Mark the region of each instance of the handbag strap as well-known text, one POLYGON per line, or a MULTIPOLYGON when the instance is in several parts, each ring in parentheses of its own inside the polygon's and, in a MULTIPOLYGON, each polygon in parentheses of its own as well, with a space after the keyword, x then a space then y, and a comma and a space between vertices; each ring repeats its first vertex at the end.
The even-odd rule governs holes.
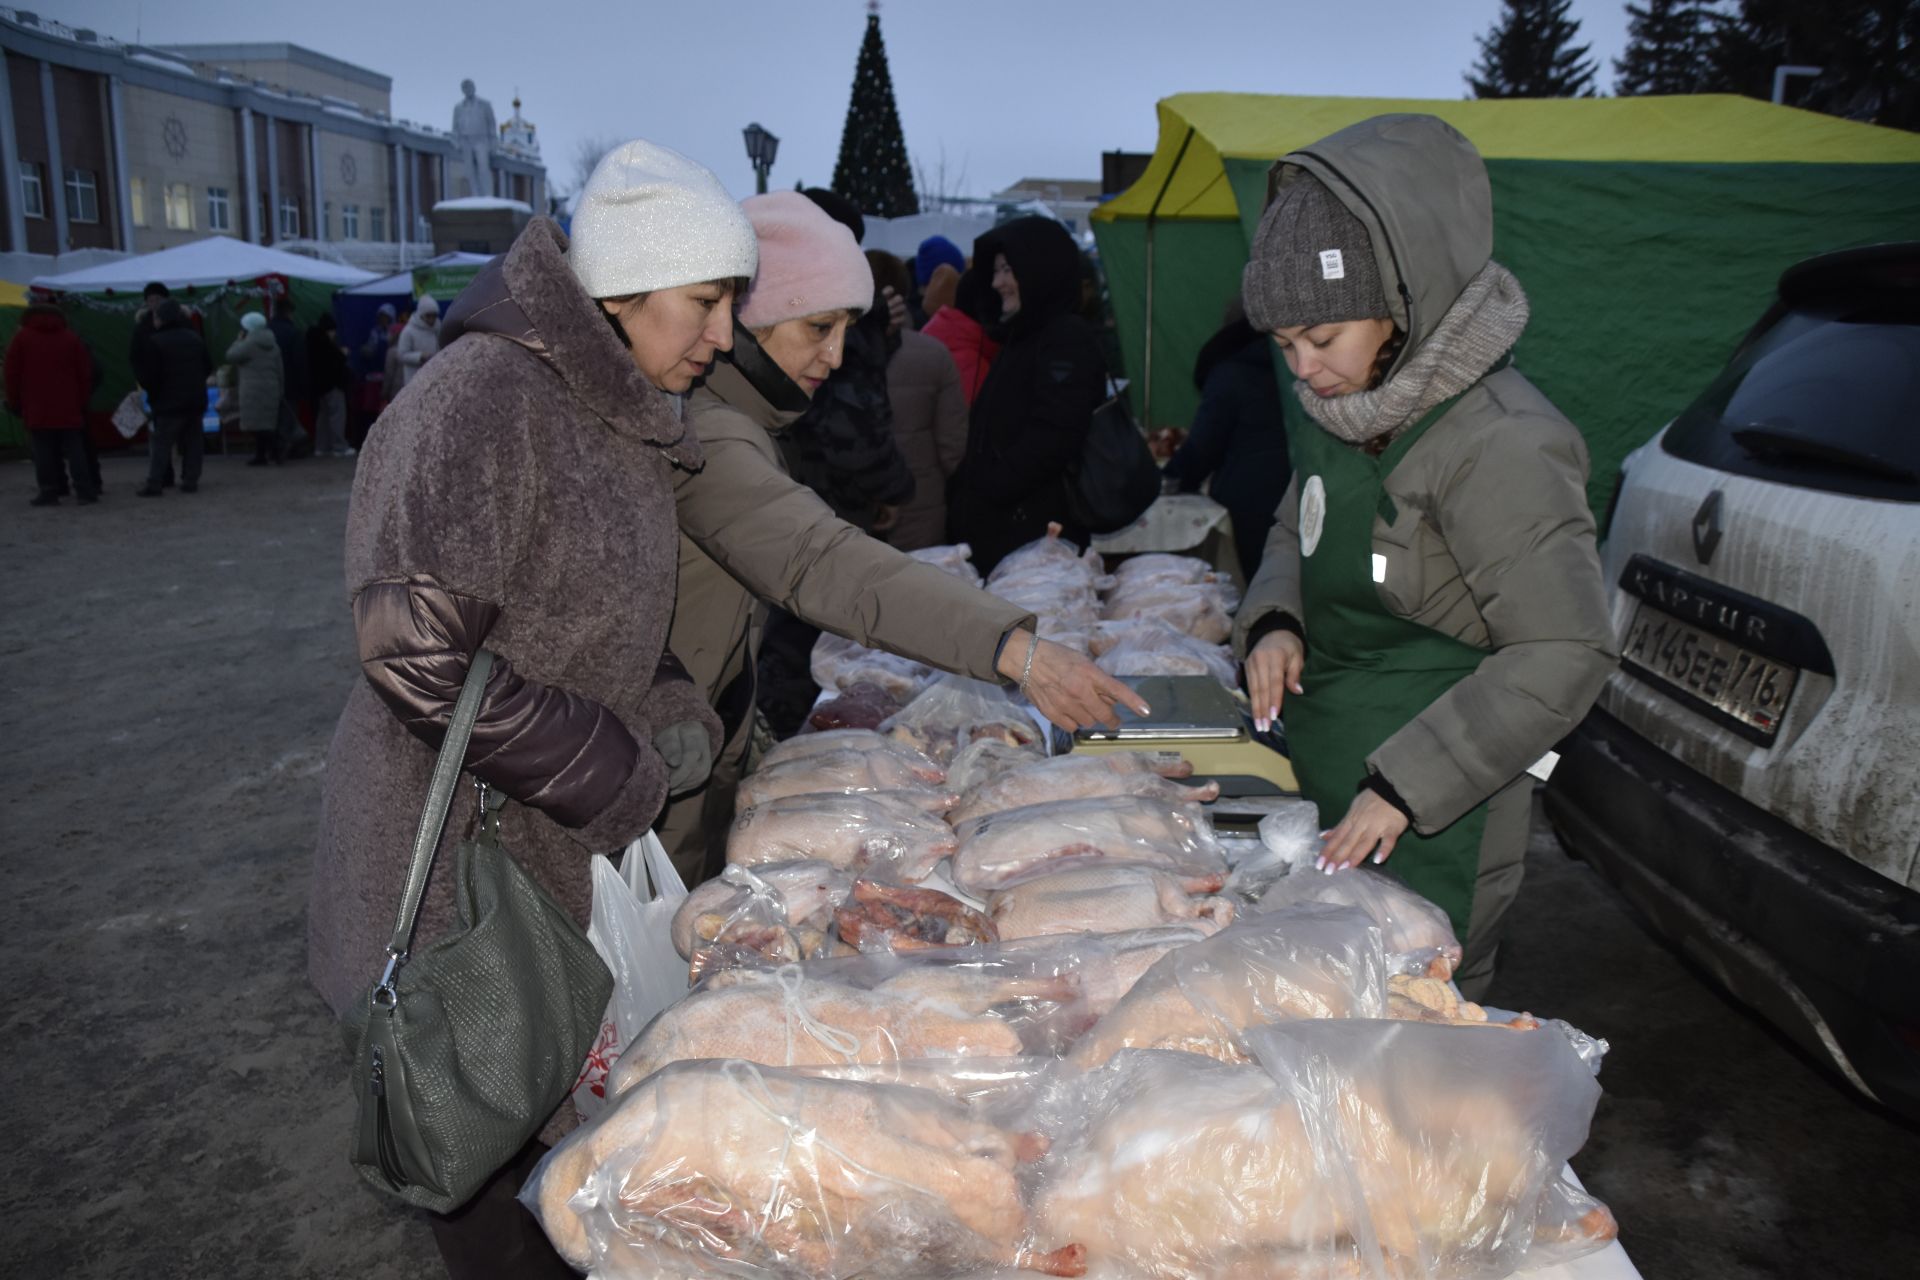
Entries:
POLYGON ((413 844, 411 860, 392 939, 389 944, 387 966, 373 995, 378 1004, 384 991, 391 998, 393 977, 406 958, 428 877, 446 822, 465 758, 466 750, 494 659, 492 652, 484 648, 475 651, 439 752, 413 844))

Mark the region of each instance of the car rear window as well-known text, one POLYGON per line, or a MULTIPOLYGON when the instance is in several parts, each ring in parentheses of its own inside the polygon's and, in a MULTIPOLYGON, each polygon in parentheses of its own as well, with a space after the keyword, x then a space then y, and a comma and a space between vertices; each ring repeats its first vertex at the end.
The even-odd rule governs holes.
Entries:
POLYGON ((1804 488, 1891 500, 1920 501, 1920 326, 1907 305, 1835 302, 1792 309, 1738 353, 1706 392, 1676 419, 1663 440, 1666 451, 1683 459, 1731 473, 1804 488))

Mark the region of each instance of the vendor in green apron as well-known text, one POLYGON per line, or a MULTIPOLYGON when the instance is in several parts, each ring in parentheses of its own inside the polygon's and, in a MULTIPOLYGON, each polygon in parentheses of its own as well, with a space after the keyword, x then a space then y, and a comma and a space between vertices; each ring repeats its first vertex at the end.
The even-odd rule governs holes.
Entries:
POLYGON ((1248 320, 1273 337, 1296 381, 1287 401, 1293 469, 1259 573, 1249 587, 1235 633, 1257 721, 1281 718, 1303 791, 1323 815, 1321 869, 1336 873, 1371 858, 1446 910, 1467 949, 1457 980, 1471 998, 1490 983, 1500 920, 1518 891, 1531 818, 1530 767, 1584 716, 1616 661, 1586 490, 1588 455, 1580 433, 1515 367, 1510 352, 1527 324, 1529 303, 1516 277, 1491 259, 1493 221, 1490 185, 1480 155, 1460 132, 1430 115, 1387 115, 1361 122, 1280 159, 1242 284, 1248 320))

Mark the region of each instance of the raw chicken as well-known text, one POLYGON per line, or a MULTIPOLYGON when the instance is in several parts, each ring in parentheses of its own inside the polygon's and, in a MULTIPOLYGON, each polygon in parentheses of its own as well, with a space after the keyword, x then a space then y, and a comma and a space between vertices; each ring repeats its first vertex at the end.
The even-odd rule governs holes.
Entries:
POLYGON ((1196 586, 1151 586, 1131 591, 1117 591, 1108 599, 1104 615, 1106 619, 1157 618, 1197 639, 1210 644, 1222 644, 1230 637, 1232 626, 1231 616, 1222 603, 1220 593, 1208 585, 1196 586))
POLYGON ((945 782, 945 770, 925 755, 909 746, 869 728, 845 728, 802 734, 775 744, 760 761, 759 768, 765 768, 794 760, 848 749, 892 754, 911 766, 921 780, 935 784, 945 782))
MULTIPOLYGON (((1395 971, 1443 979, 1451 977, 1463 953, 1444 911, 1391 876, 1366 868, 1355 868, 1330 876, 1298 872, 1282 877, 1258 899, 1264 911, 1310 902, 1355 907, 1366 912, 1381 931, 1383 945, 1395 971)), ((1318 826, 1310 817, 1306 826, 1318 826)))
POLYGON ((1174 803, 1207 803, 1219 797, 1217 782, 1194 788, 1170 781, 1155 769, 1146 757, 1132 751, 1085 755, 1071 754, 1027 764, 962 794, 962 802, 945 816, 955 826, 979 816, 1051 802, 1113 796, 1131 796, 1174 803))
POLYGON ((921 548, 907 553, 912 558, 931 564, 977 588, 983 586, 983 581, 971 560, 971 547, 966 543, 921 548))
POLYGON ((935 889, 887 885, 864 879, 854 882, 850 901, 834 910, 834 919, 841 939, 862 952, 908 950, 939 946, 963 946, 997 942, 1000 938, 992 920, 952 896, 935 889))
POLYGON ((1387 979, 1388 1016, 1397 1019, 1465 1026, 1482 1026, 1514 1030, 1535 1030, 1542 1024, 1530 1014, 1522 1013, 1505 1022, 1490 1021, 1487 1011, 1479 1005, 1464 999, 1450 981, 1441 978, 1391 974, 1387 979))
POLYGON ((782 922, 798 925, 815 923, 823 927, 830 921, 832 910, 846 900, 853 888, 853 876, 827 860, 809 859, 748 867, 731 865, 721 876, 696 886, 676 910, 670 928, 672 942, 681 956, 690 958, 697 943, 714 940, 721 930, 749 901, 759 896, 776 909, 782 922))
MULTIPOLYGON (((1039 877, 992 894, 988 901, 989 915, 1003 940, 1056 934, 1120 932, 1169 925, 1188 925, 1210 935, 1232 923, 1236 907, 1227 897, 1191 897, 1186 883, 1151 868, 1128 866, 1088 866, 1039 877)), ((1217 889, 1226 877, 1220 876, 1213 886, 1217 889)))
MULTIPOLYGON (((814 858, 857 874, 884 869, 898 879, 918 882, 958 848, 952 829, 918 803, 899 799, 900 792, 853 793, 800 794, 769 800, 739 813, 729 834, 726 856, 730 865, 749 866, 814 858)), ((809 764, 804 758, 780 769, 809 764)))
POLYGON ((1238 675, 1231 651, 1226 646, 1201 642, 1157 618, 1139 618, 1102 624, 1107 630, 1101 642, 1104 647, 1095 664, 1110 674, 1123 677, 1158 675, 1209 675, 1228 688, 1238 688, 1238 675))
POLYGON ((754 772, 741 782, 736 803, 737 812, 781 798, 808 794, 889 792, 929 812, 942 812, 958 799, 936 788, 937 778, 926 777, 929 770, 895 754, 847 748, 789 760, 754 772))
POLYGON ((810 672, 816 684, 825 691, 844 691, 863 684, 873 684, 903 702, 912 698, 934 677, 934 669, 918 662, 864 646, 830 633, 823 633, 816 642, 810 658, 810 672))
POLYGON ((1225 1066, 1179 1054, 1130 1053, 1049 1101, 1038 1120, 1054 1138, 1035 1201, 1037 1241, 1085 1240, 1090 1269, 1161 1280, 1356 1277, 1431 1280, 1492 1276, 1598 1249, 1616 1234, 1610 1213, 1563 1181, 1559 1171, 1583 1143, 1599 1090, 1569 1045, 1556 1036, 1489 1036, 1466 1028, 1363 1021, 1296 1022, 1255 1034, 1260 1066, 1225 1066))
POLYGON ((1080 1068, 1099 1067, 1123 1049, 1173 1049, 1230 1062, 1249 1061, 1243 1033, 1266 1024, 1295 1019, 1381 1018, 1386 1013, 1385 964, 1377 931, 1363 913, 1344 908, 1307 907, 1238 924, 1162 958, 1074 1047, 1069 1058, 1080 1068))
POLYGON ((1079 997, 1087 1018, 1096 1020, 1114 1008, 1151 968, 1168 953, 1203 939, 1208 935, 1191 926, 1165 926, 1131 931, 1087 936, 1045 935, 1031 938, 1003 940, 999 948, 1000 953, 1038 957, 1059 956, 1058 971, 1072 973, 1079 984, 1079 997))
POLYGON ((1195 557, 1156 553, 1134 555, 1119 563, 1112 572, 1116 591, 1141 588, 1148 585, 1188 585, 1214 582, 1218 576, 1209 562, 1195 557))
POLYGON ((1089 550, 1083 553, 1074 543, 1061 537, 1063 526, 1050 522, 1044 536, 1012 551, 997 564, 987 580, 989 587, 1004 581, 1040 573, 1054 572, 1081 577, 1090 582, 1103 578, 1104 563, 1097 552, 1089 550))
POLYGON ((982 972, 962 967, 912 966, 868 989, 807 972, 819 966, 789 965, 775 971, 740 968, 717 973, 654 1019, 621 1054, 608 1078, 609 1093, 622 1093, 667 1064, 688 1059, 736 1057, 774 1065, 889 1061, 924 1058, 1019 1056, 1027 1050, 1016 1026, 991 1012, 995 1006, 1034 1002, 1066 1005, 1076 999, 1079 988, 1073 977, 998 969, 982 972))
POLYGON ((1200 806, 1129 797, 1105 797, 1089 800, 1065 801, 990 814, 961 825, 955 830, 962 844, 953 858, 953 880, 960 889, 979 898, 1024 879, 1090 863, 1148 865, 1204 886, 1226 870, 1223 854, 1200 806))
POLYGON ((1040 739, 1038 727, 1001 687, 960 676, 944 676, 881 726, 882 732, 921 751, 944 766, 950 763, 961 749, 974 742, 991 739, 1013 746, 1037 745, 1040 739))
POLYGON ((1046 759, 1037 745, 1018 746, 988 739, 971 743, 957 752, 948 767, 947 785, 950 790, 962 795, 1010 770, 1046 759))
POLYGON ((975 1119, 967 1108, 931 1090, 818 1078, 730 1061, 686 1063, 654 1075, 596 1122, 571 1134, 544 1160, 524 1194, 558 1251, 572 1264, 609 1280, 667 1275, 758 1275, 823 1280, 844 1276, 951 1276, 980 1267, 1007 1266, 1072 1277, 1084 1273, 1084 1250, 1074 1242, 1041 1256, 1028 1249, 1029 1224, 1018 1186, 1017 1168, 1045 1153, 1044 1140, 975 1119))

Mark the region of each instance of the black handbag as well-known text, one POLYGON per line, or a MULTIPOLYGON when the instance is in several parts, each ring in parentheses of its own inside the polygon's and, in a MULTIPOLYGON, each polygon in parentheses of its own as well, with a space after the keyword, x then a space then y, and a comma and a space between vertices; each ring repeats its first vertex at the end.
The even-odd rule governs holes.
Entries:
POLYGON ((484 648, 475 654, 439 755, 418 829, 385 970, 344 1022, 357 1051, 352 1084, 359 1105, 350 1160, 367 1182, 418 1207, 446 1213, 466 1202, 529 1141, 569 1095, 598 1033, 614 981, 582 929, 514 860, 499 843, 497 815, 502 799, 479 782, 481 813, 477 834, 458 848, 455 886, 457 926, 414 956, 408 948, 494 656, 484 648))
POLYGON ((1133 419, 1123 396, 1115 396, 1095 409, 1086 440, 1079 457, 1066 470, 1067 507, 1071 520, 1094 534, 1114 533, 1137 520, 1160 495, 1163 477, 1144 436, 1133 419))

